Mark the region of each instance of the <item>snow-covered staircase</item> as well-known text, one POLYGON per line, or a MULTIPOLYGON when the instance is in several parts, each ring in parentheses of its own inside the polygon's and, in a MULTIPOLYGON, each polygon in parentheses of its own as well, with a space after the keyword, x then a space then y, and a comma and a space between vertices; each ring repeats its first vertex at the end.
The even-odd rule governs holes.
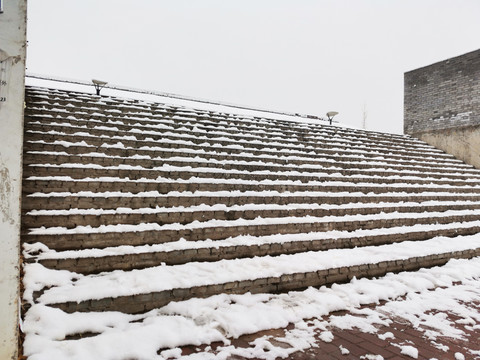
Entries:
POLYGON ((22 238, 24 248, 26 305, 38 302, 57 307, 69 312, 116 310, 133 313, 154 309, 172 301, 221 293, 278 292, 345 281, 355 276, 379 276, 391 271, 411 270, 445 263, 451 258, 480 256, 480 241, 471 235, 480 232, 480 171, 418 140, 405 136, 377 133, 319 124, 252 117, 51 89, 26 88, 22 238))

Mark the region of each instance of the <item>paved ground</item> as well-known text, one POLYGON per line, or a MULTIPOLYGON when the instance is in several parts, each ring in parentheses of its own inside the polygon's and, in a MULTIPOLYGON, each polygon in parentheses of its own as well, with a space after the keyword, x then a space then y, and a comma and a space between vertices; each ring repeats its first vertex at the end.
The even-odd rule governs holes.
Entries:
MULTIPOLYGON (((457 329, 463 331, 463 340, 440 336, 432 339, 429 329, 424 327, 417 331, 410 322, 400 318, 389 318, 390 324, 386 325, 375 324, 376 332, 371 333, 357 329, 343 330, 334 326, 328 326, 326 330, 329 336, 325 337, 325 330, 317 329, 313 330, 315 341, 313 346, 303 351, 291 352, 286 358, 297 360, 312 359, 410 359, 414 358, 423 359, 451 359, 455 360, 468 359, 480 359, 480 337, 479 318, 475 324, 467 323, 461 318, 450 312, 432 312, 431 315, 435 315, 449 321, 457 329)), ((275 348, 291 349, 291 345, 280 340, 295 328, 292 324, 284 329, 277 329, 244 336, 232 341, 232 345, 238 350, 253 348, 255 339, 267 338, 275 348)), ((182 348, 182 355, 198 354, 209 355, 219 354, 225 346, 223 343, 215 343, 208 346, 190 346, 182 348)), ((266 348, 264 354, 259 357, 250 356, 230 355, 227 359, 235 360, 252 359, 272 359, 276 357, 268 354, 270 350, 266 348)), ((339 317, 349 314, 343 311, 332 313, 320 320, 329 323, 332 317, 339 317)), ((381 311, 381 304, 362 307, 368 309, 381 311)), ((480 298, 479 302, 467 304, 480 312, 480 298)), ((314 328, 314 320, 306 322, 314 328)))
MULTIPOLYGON (((380 331, 376 334, 365 333, 358 330, 349 330, 331 329, 334 336, 332 343, 318 342, 319 347, 310 349, 304 352, 299 352, 292 354, 291 359, 301 360, 306 359, 358 359, 369 354, 372 355, 380 355, 385 359, 400 359, 411 358, 411 356, 401 353, 401 346, 412 346, 418 350, 418 359, 455 359, 455 354, 458 353, 465 355, 465 359, 480 359, 480 353, 475 357, 469 350, 480 350, 479 330, 475 332, 467 330, 464 325, 459 325, 469 336, 469 341, 460 341, 447 338, 443 338, 437 339, 436 344, 426 338, 425 333, 415 330, 412 325, 403 321, 392 319, 393 323, 389 326, 378 327, 380 331), (379 337, 389 332, 393 334, 393 338, 381 339, 379 337), (341 355, 340 346, 348 350, 349 354, 341 355)), ((456 355, 461 358, 459 354, 456 355)))

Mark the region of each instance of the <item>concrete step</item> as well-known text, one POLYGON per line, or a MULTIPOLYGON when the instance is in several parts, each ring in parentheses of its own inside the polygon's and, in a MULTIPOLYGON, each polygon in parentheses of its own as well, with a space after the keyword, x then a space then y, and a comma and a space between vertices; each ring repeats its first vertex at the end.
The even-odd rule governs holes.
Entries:
POLYGON ((23 180, 22 190, 25 195, 41 192, 47 193, 56 192, 65 192, 74 193, 82 191, 117 192, 129 192, 135 194, 150 191, 157 191, 163 195, 173 191, 183 192, 208 191, 238 191, 242 192, 249 191, 264 191, 293 192, 302 191, 325 192, 347 192, 369 194, 380 194, 398 192, 414 194, 421 193, 434 193, 441 192, 465 194, 480 194, 480 187, 440 185, 435 186, 430 183, 422 184, 409 184, 405 182, 397 184, 392 179, 389 184, 383 179, 383 183, 368 183, 364 180, 355 182, 356 178, 349 178, 350 183, 333 182, 321 183, 317 178, 313 181, 304 183, 290 180, 273 182, 263 179, 259 181, 241 181, 233 182, 226 179, 202 178, 190 178, 183 180, 151 179, 130 180, 126 178, 93 178, 76 180, 70 177, 61 178, 54 176, 47 176, 43 177, 33 176, 23 180))
POLYGON ((329 129, 324 127, 318 129, 308 128, 298 129, 293 122, 282 129, 272 126, 267 133, 263 128, 258 128, 255 123, 243 124, 232 124, 220 125, 208 119, 206 124, 196 117, 184 121, 175 118, 175 123, 168 119, 164 119, 164 115, 152 114, 146 114, 143 119, 136 116, 132 119, 115 117, 115 119, 89 115, 83 119, 76 114, 77 119, 57 111, 40 111, 43 115, 35 113, 35 109, 27 114, 27 127, 31 129, 38 126, 47 126, 50 130, 63 126, 94 130, 98 127, 108 131, 108 127, 125 132, 134 130, 151 131, 164 131, 195 134, 226 134, 231 137, 239 137, 248 136, 266 140, 270 137, 289 142, 333 142, 337 144, 349 145, 353 143, 359 145, 373 144, 375 146, 381 145, 385 147, 419 149, 423 152, 433 152, 438 154, 439 150, 418 141, 412 141, 412 138, 398 138, 391 139, 386 136, 382 137, 362 134, 357 132, 342 132, 333 127, 329 129))
POLYGON ((323 129, 317 134, 307 135, 311 132, 304 130, 300 136, 284 133, 274 129, 269 131, 251 132, 255 124, 249 124, 249 130, 244 132, 235 127, 226 132, 221 129, 210 128, 202 129, 191 124, 178 127, 177 120, 153 120, 147 119, 145 125, 140 124, 138 119, 134 119, 136 126, 124 127, 125 131, 119 128, 121 121, 116 119, 110 122, 100 119, 96 119, 89 116, 83 125, 76 122, 69 123, 65 115, 54 114, 55 118, 50 114, 46 115, 37 114, 27 118, 27 129, 41 131, 47 130, 65 131, 69 133, 81 131, 91 133, 102 133, 106 135, 113 133, 143 133, 151 135, 167 133, 173 135, 188 137, 193 137, 190 135, 213 137, 226 136, 230 138, 246 137, 250 140, 258 140, 264 142, 305 143, 321 143, 332 144, 338 147, 377 147, 397 149, 409 149, 425 153, 442 154, 441 151, 423 143, 409 144, 404 144, 392 141, 383 141, 376 138, 371 139, 345 136, 328 136, 323 129))
MULTIPOLYGON (((220 114, 208 111, 176 108, 157 104, 145 105, 126 105, 124 100, 101 103, 95 98, 74 102, 75 109, 83 114, 94 115, 102 115, 111 118, 113 115, 125 122, 132 121, 127 117, 134 116, 137 121, 143 117, 156 118, 160 115, 162 119, 175 117, 175 122, 187 125, 193 121, 200 125, 205 124, 216 127, 222 127, 230 124, 242 130, 249 130, 253 128, 266 128, 271 131, 280 129, 284 132, 305 131, 313 131, 321 129, 323 133, 327 132, 333 136, 339 134, 343 137, 350 136, 357 139, 368 138, 374 138, 378 141, 387 140, 416 145, 423 143, 416 139, 398 135, 330 126, 325 122, 307 124, 281 120, 260 118, 228 114, 220 114), (116 111, 112 115, 112 108, 116 106, 121 107, 122 111, 116 111)), ((29 105, 27 111, 34 108, 35 112, 50 109, 55 109, 59 112, 67 112, 72 110, 72 103, 71 99, 62 100, 58 98, 49 100, 42 97, 35 102, 35 98, 27 94, 26 100, 29 105)))
POLYGON ((225 221, 215 220, 208 222, 184 225, 174 224, 160 225, 156 223, 142 223, 135 225, 115 225, 101 226, 96 228, 79 226, 73 229, 60 228, 32 229, 22 231, 22 242, 31 244, 39 242, 50 248, 58 251, 94 248, 102 248, 126 245, 132 246, 149 245, 178 241, 184 239, 188 241, 211 240, 219 240, 243 235, 256 236, 265 236, 277 234, 296 234, 314 232, 335 231, 353 231, 361 229, 377 229, 404 226, 412 226, 416 224, 442 224, 480 220, 480 211, 475 213, 443 213, 441 217, 436 213, 417 214, 419 213, 405 214, 360 215, 351 218, 339 217, 310 218, 306 219, 298 218, 276 218, 234 221, 225 221))
MULTIPOLYGON (((40 154, 48 155, 61 154, 79 156, 91 155, 93 153, 113 157, 129 158, 142 156, 148 158, 153 159, 157 158, 168 159, 176 157, 191 157, 198 156, 204 159, 221 160, 227 160, 231 161, 238 160, 249 161, 253 160, 281 164, 296 164, 300 165, 317 164, 321 162, 349 162, 353 162, 370 164, 369 160, 364 155, 347 153, 343 154, 336 153, 330 154, 314 155, 310 153, 298 153, 295 155, 247 152, 237 153, 228 152, 220 148, 215 151, 215 149, 208 151, 195 147, 190 149, 186 148, 180 149, 173 149, 166 147, 162 148, 158 147, 154 150, 146 149, 123 149, 108 147, 78 146, 72 143, 61 145, 27 142, 24 147, 24 151, 25 157, 36 155, 37 158, 40 154)), ((410 159, 406 160, 387 157, 381 157, 377 156, 370 163, 376 163, 392 164, 392 166, 396 166, 405 165, 417 168, 424 167, 431 169, 448 169, 455 170, 459 172, 466 171, 477 173, 468 165, 463 163, 446 161, 436 162, 429 161, 422 158, 416 160, 410 159)))
POLYGON ((81 137, 46 134, 28 134, 34 136, 36 140, 25 140, 25 154, 29 151, 54 151, 72 154, 102 153, 112 156, 130 157, 137 155, 168 158, 185 155, 190 156, 195 155, 213 158, 226 158, 230 156, 232 160, 246 157, 276 159, 280 161, 295 161, 294 157, 299 157, 301 161, 316 163, 320 159, 327 159, 333 161, 386 162, 395 164, 424 166, 430 164, 434 168, 452 168, 461 171, 468 171, 475 174, 480 172, 472 167, 447 158, 423 156, 408 156, 389 153, 385 154, 363 151, 357 152, 341 149, 325 149, 287 150, 280 147, 266 148, 254 144, 248 147, 223 146, 219 144, 211 144, 206 151, 204 145, 191 143, 176 143, 162 144, 152 141, 139 141, 120 139, 89 137, 81 137))
MULTIPOLYGON (((272 132, 272 124, 275 130, 279 129, 290 136, 296 136, 293 129, 300 130, 301 136, 321 128, 322 133, 329 132, 334 135, 341 135, 342 138, 351 138, 355 139, 372 138, 378 141, 385 139, 391 142, 403 143, 409 146, 415 146, 421 144, 424 148, 426 144, 421 142, 416 139, 399 135, 379 133, 354 129, 345 129, 333 126, 314 124, 303 124, 299 123, 295 124, 287 121, 271 120, 251 118, 258 121, 246 123, 242 116, 228 115, 216 116, 213 112, 184 109, 160 109, 158 104, 139 106, 136 104, 131 106, 125 105, 125 101, 121 101, 122 111, 119 115, 122 116, 122 122, 133 121, 124 116, 132 113, 137 117, 134 121, 138 121, 138 114, 140 113, 144 116, 156 117, 160 114, 163 117, 175 116, 175 111, 181 112, 181 116, 176 116, 175 123, 183 125, 190 125, 191 120, 195 120, 199 126, 204 126, 202 122, 214 128, 228 124, 233 121, 233 125, 243 131, 247 130, 251 131, 252 126, 265 126, 270 125, 269 131, 272 132), (157 113, 151 111, 153 109, 157 110, 157 113)), ((82 103, 75 102, 75 106, 80 108, 84 113, 98 113, 99 109, 105 108, 107 116, 112 116, 111 109, 113 104, 118 104, 119 102, 99 105, 97 98, 90 103, 84 99, 82 103), (88 106, 94 107, 90 112, 88 106)), ((59 103, 58 98, 50 101, 54 106, 58 107, 59 103)), ((71 106, 70 100, 63 101, 63 106, 71 106)), ((45 102, 44 98, 41 99, 41 107, 43 107, 45 102)), ((31 98, 27 96, 27 102, 31 98)), ((313 136, 318 136, 316 132, 313 136)), ((119 119, 114 122, 118 123, 119 119)))
POLYGON ((251 220, 259 218, 307 217, 305 216, 318 217, 333 216, 338 217, 350 215, 366 215, 397 212, 406 213, 444 212, 448 210, 469 210, 480 209, 480 203, 468 204, 436 204, 432 205, 416 204, 410 204, 404 205, 396 203, 368 207, 364 204, 347 204, 340 206, 317 206, 310 204, 289 204, 281 209, 269 208, 264 203, 256 206, 249 204, 242 209, 237 206, 229 208, 218 206, 209 207, 203 206, 174 208, 170 207, 162 208, 143 208, 139 209, 123 208, 112 210, 98 210, 94 209, 84 210, 73 209, 69 210, 34 210, 22 216, 22 225, 23 229, 45 227, 64 227, 70 229, 80 226, 100 227, 101 226, 127 224, 132 225, 144 223, 156 223, 160 225, 169 224, 189 224, 196 221, 201 222, 212 220, 251 220))
POLYGON ((236 166, 232 165, 219 168, 207 166, 202 167, 174 166, 167 164, 163 166, 150 169, 127 165, 115 167, 103 167, 97 164, 95 168, 78 164, 69 164, 65 163, 60 165, 29 165, 24 170, 23 178, 52 176, 63 177, 69 177, 73 179, 98 178, 127 178, 132 180, 145 179, 152 179, 187 180, 192 178, 211 179, 223 179, 251 181, 269 180, 274 181, 300 181, 304 183, 315 181, 320 182, 343 182, 381 184, 424 184, 456 186, 477 186, 478 182, 474 179, 470 180, 460 175, 443 175, 439 173, 412 173, 390 170, 382 171, 355 169, 326 169, 309 172, 304 169, 290 170, 281 167, 275 168, 266 168, 260 165, 249 167, 242 165, 236 166))
MULTIPOLYGON (((242 279, 241 270, 237 270, 237 275, 232 274, 232 280, 218 280, 214 283, 204 279, 198 286, 184 286, 172 284, 152 284, 150 292, 139 293, 133 291, 124 291, 124 295, 112 296, 107 295, 113 287, 113 292, 118 293, 118 279, 109 281, 109 274, 92 275, 96 278, 85 277, 76 281, 68 293, 61 287, 45 288, 34 293, 34 301, 53 307, 59 308, 68 313, 87 311, 120 311, 126 313, 142 313, 164 306, 172 301, 181 301, 196 297, 202 298, 222 293, 239 294, 248 293, 273 293, 304 289, 310 286, 318 287, 335 283, 347 282, 353 278, 372 277, 384 276, 387 272, 415 271, 424 268, 443 265, 453 258, 471 258, 480 255, 480 248, 442 252, 432 252, 432 254, 406 257, 399 257, 392 255, 392 260, 374 261, 364 264, 325 268, 319 263, 317 268, 306 271, 275 273, 271 275, 259 274, 259 278, 251 279, 242 279), (95 287, 96 283, 102 284, 102 280, 106 284, 94 298, 88 298, 78 301, 68 301, 74 296, 86 286, 95 287)), ((145 273, 145 277, 163 273, 153 269, 137 270, 134 278, 139 275, 145 273)), ((205 272, 219 268, 216 263, 207 263, 213 266, 197 266, 205 272)), ((288 261, 301 254, 280 256, 280 261, 288 261)), ((348 257, 350 252, 354 253, 356 249, 342 249, 348 257)), ((178 274, 182 272, 184 265, 176 265, 178 274)), ((248 259, 237 259, 240 267, 248 259)), ((227 271, 236 271, 237 266, 230 266, 227 271)), ((121 284, 128 289, 129 285, 121 284)), ((170 270, 165 268, 163 272, 170 270)))
POLYGON ((212 144, 252 146, 253 143, 257 147, 266 147, 275 146, 293 150, 313 148, 340 149, 362 150, 371 152, 375 151, 381 153, 394 153, 407 155, 426 156, 438 155, 438 151, 432 151, 428 149, 408 147, 383 145, 376 143, 360 143, 362 144, 347 142, 342 143, 327 141, 306 141, 300 142, 291 140, 289 141, 275 138, 263 138, 259 139, 246 136, 239 134, 236 136, 224 134, 196 133, 191 134, 184 131, 180 132, 163 131, 142 131, 137 129, 136 131, 121 131, 114 127, 108 132, 105 126, 99 126, 98 129, 92 128, 87 128, 63 126, 52 127, 35 124, 30 124, 26 129, 25 137, 29 140, 36 140, 32 135, 35 134, 47 135, 51 130, 60 133, 55 135, 67 134, 80 136, 107 137, 130 138, 139 141, 152 139, 157 142, 174 141, 189 141, 199 144, 208 143, 212 144))
POLYGON ((131 157, 116 157, 104 155, 102 152, 77 155, 66 155, 62 153, 35 153, 27 152, 24 156, 24 165, 49 164, 55 165, 68 163, 75 164, 91 164, 104 166, 116 166, 123 165, 140 166, 146 168, 152 168, 162 166, 166 164, 173 166, 207 167, 228 169, 257 170, 259 166, 276 171, 283 169, 287 171, 298 171, 313 172, 343 169, 360 169, 364 170, 371 169, 377 170, 382 169, 388 169, 405 172, 415 172, 429 174, 433 173, 456 178, 480 179, 480 172, 462 168, 449 168, 438 166, 426 166, 386 163, 379 161, 370 163, 355 161, 324 161, 320 159, 307 163, 300 161, 284 161, 246 157, 239 157, 234 160, 229 160, 219 154, 216 159, 206 158, 201 154, 185 154, 185 156, 178 155, 170 158, 142 158, 138 155, 131 157))
POLYGON ((472 235, 480 232, 480 225, 474 223, 470 226, 442 228, 434 230, 418 230, 415 226, 411 229, 402 229, 401 232, 387 233, 357 234, 360 232, 353 232, 351 236, 340 237, 333 235, 329 237, 319 235, 317 239, 301 240, 297 239, 293 236, 285 242, 270 242, 246 245, 240 244, 227 244, 219 246, 206 245, 202 247, 189 247, 184 245, 182 249, 157 250, 140 248, 136 251, 119 254, 115 254, 115 249, 96 252, 96 256, 90 256, 84 253, 73 255, 68 252, 64 253, 60 252, 53 255, 40 257, 35 253, 25 260, 29 262, 37 262, 48 268, 60 270, 65 270, 85 274, 91 274, 109 271, 122 270, 126 271, 157 266, 165 265, 176 265, 191 262, 208 262, 231 259, 261 256, 278 256, 284 254, 292 254, 311 251, 323 251, 331 249, 337 249, 367 246, 375 246, 405 241, 423 241, 437 236, 452 237, 463 235, 472 235))
MULTIPOLYGON (((140 131, 134 132, 124 132, 124 135, 119 136, 117 131, 104 132, 102 136, 89 135, 83 128, 78 128, 78 131, 72 131, 71 127, 69 133, 64 133, 50 129, 41 127, 37 130, 30 129, 27 125, 24 139, 29 140, 47 141, 51 139, 55 140, 60 137, 67 141, 67 136, 72 137, 72 141, 76 141, 80 138, 84 141, 88 141, 93 144, 102 145, 102 143, 115 140, 114 144, 120 141, 126 145, 125 141, 131 141, 128 144, 138 148, 146 142, 151 142, 150 146, 157 146, 163 142, 168 141, 167 146, 179 147, 171 142, 174 141, 181 146, 186 146, 181 143, 194 144, 196 138, 187 133, 183 138, 171 135, 171 139, 166 139, 164 134, 153 141, 153 135, 141 137, 140 131)), ((273 142, 269 144, 269 148, 277 147, 281 151, 313 151, 318 150, 327 151, 350 151, 357 155, 373 153, 377 156, 381 155, 380 150, 372 149, 375 147, 354 143, 349 146, 338 145, 332 142, 312 143, 306 147, 293 144, 282 144, 273 142)), ((210 146, 222 146, 235 149, 250 148, 265 149, 266 145, 262 141, 255 142, 250 140, 245 142, 233 141, 227 141, 228 138, 224 136, 220 137, 218 135, 210 146), (227 138, 222 142, 222 138, 227 138)), ((439 158, 459 162, 454 157, 445 153, 436 151, 426 151, 420 150, 413 154, 408 155, 408 147, 404 148, 400 147, 404 151, 390 151, 380 148, 383 152, 390 155, 397 154, 405 157, 414 156, 425 159, 428 157, 435 159, 439 158)), ((195 143, 200 144, 205 143, 206 137, 200 139, 195 143)))
POLYGON ((80 209, 116 209, 120 207, 140 208, 147 207, 153 208, 158 207, 198 206, 203 204, 209 206, 219 204, 229 206, 251 204, 299 204, 303 203, 337 205, 351 203, 375 204, 397 202, 400 206, 405 202, 416 202, 439 201, 443 202, 454 201, 469 201, 476 202, 480 201, 480 194, 452 194, 448 195, 444 193, 418 194, 407 193, 378 195, 371 194, 367 195, 356 193, 349 194, 343 193, 325 193, 313 194, 309 192, 298 193, 264 192, 257 192, 243 193, 238 191, 234 192, 225 191, 220 195, 216 192, 193 193, 187 192, 183 193, 175 192, 168 194, 162 194, 155 192, 138 195, 124 192, 108 192, 104 193, 90 192, 68 194, 49 194, 39 193, 23 197, 22 207, 23 213, 32 210, 44 209, 49 210, 80 209))
POLYGON ((346 281, 354 277, 379 276, 387 273, 444 264, 451 258, 467 258, 480 255, 478 240, 467 236, 480 232, 480 172, 421 141, 405 136, 376 133, 332 126, 245 116, 73 92, 26 88, 22 236, 26 275, 41 277, 33 297, 34 301, 68 311, 118 311, 133 313, 148 311, 174 301, 223 293, 268 292, 286 291, 346 281))

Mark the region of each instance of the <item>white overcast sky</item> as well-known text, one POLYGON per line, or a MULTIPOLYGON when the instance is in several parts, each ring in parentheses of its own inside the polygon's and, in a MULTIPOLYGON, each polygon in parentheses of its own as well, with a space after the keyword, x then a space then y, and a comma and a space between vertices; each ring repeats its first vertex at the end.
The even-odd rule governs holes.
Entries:
POLYGON ((28 0, 28 37, 27 72, 85 80, 97 78, 114 84, 173 93, 285 111, 322 115, 331 110, 340 112, 338 121, 362 128, 364 108, 367 114, 366 129, 398 133, 403 132, 403 72, 417 68, 480 48, 480 0, 203 0, 28 0))

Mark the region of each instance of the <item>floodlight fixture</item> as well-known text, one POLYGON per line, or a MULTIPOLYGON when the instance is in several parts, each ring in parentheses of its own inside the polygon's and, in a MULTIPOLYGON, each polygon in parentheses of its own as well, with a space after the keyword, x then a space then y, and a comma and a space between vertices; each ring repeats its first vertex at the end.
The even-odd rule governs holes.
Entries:
POLYGON ((330 123, 331 126, 332 123, 332 119, 333 121, 334 116, 338 115, 339 113, 335 111, 329 111, 331 112, 327 112, 326 115, 330 123))
POLYGON ((96 94, 99 95, 101 90, 107 83, 107 82, 99 80, 93 79, 92 78, 92 83, 93 83, 96 90, 96 94))

